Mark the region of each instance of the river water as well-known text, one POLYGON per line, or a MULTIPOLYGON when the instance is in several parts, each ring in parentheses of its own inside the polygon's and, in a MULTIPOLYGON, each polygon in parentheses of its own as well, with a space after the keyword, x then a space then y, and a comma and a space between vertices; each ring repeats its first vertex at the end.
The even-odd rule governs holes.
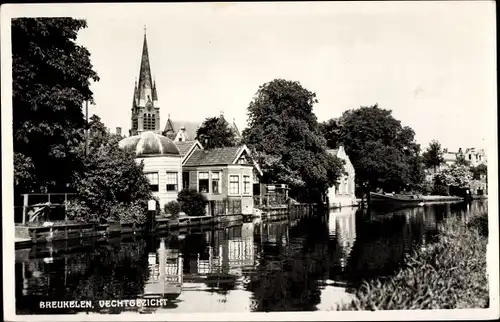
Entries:
POLYGON ((167 313, 304 311, 331 310, 340 304, 350 300, 353 292, 363 279, 394 274, 404 258, 412 250, 436 239, 440 223, 448 216, 466 217, 472 213, 487 211, 487 201, 475 201, 470 204, 438 204, 406 209, 365 210, 353 208, 334 210, 327 214, 305 216, 297 221, 261 222, 247 223, 195 233, 158 236, 137 236, 127 240, 117 239, 102 243, 91 240, 68 242, 16 251, 15 273, 16 289, 16 309, 18 314, 56 314, 89 312, 102 313, 117 313, 128 311, 167 313), (159 307, 102 307, 97 300, 137 299, 156 296, 166 299, 159 307), (87 310, 66 308, 40 309, 40 301, 70 301, 93 300, 93 308, 87 310))

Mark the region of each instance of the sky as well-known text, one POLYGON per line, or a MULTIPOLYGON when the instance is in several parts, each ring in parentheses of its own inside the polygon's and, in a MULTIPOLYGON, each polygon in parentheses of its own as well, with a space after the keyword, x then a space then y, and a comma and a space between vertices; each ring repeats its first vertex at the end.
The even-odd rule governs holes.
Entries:
POLYGON ((131 108, 134 83, 138 76, 145 25, 152 73, 157 85, 163 129, 169 114, 173 120, 203 121, 206 117, 217 116, 222 110, 227 119, 235 119, 240 131, 246 126, 248 106, 259 86, 276 78, 298 81, 307 89, 316 93, 319 101, 312 109, 321 122, 341 115, 345 110, 378 104, 380 108, 392 110, 394 117, 415 130, 417 140, 424 148, 433 138, 449 149, 472 147, 486 148, 491 145, 489 138, 496 133, 496 87, 495 8, 493 2, 481 1, 439 2, 416 2, 262 3, 174 4, 128 5, 123 4, 52 6, 52 15, 69 15, 87 20, 88 28, 80 32, 77 41, 90 51, 92 63, 102 80, 92 85, 96 105, 89 108, 89 115, 96 113, 111 130, 119 126, 127 133, 130 126, 131 108))

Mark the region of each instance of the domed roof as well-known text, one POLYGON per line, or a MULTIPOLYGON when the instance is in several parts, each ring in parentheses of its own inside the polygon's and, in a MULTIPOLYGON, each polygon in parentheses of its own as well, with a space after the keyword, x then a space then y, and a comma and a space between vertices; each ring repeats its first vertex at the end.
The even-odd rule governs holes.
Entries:
POLYGON ((139 135, 128 137, 124 139, 119 142, 119 147, 124 150, 134 152, 138 157, 143 156, 147 156, 176 155, 180 155, 179 151, 175 144, 168 138, 166 137, 151 131, 146 131, 148 132, 143 132, 139 135))

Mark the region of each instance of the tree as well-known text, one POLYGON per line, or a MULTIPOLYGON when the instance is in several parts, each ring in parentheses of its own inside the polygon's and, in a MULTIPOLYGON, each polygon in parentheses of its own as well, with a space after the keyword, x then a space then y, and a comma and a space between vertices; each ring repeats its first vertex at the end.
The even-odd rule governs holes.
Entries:
POLYGON ((206 198, 203 194, 199 192, 194 189, 184 189, 179 192, 177 200, 180 206, 180 210, 185 213, 189 216, 202 216, 206 214, 206 206, 208 202, 206 198))
POLYGON ((441 164, 445 163, 444 162, 443 151, 439 142, 435 140, 433 140, 430 144, 426 151, 423 154, 423 161, 426 167, 429 168, 433 168, 435 174, 437 169, 441 164))
POLYGON ((99 79, 90 62, 90 53, 83 47, 75 43, 78 31, 86 26, 86 21, 69 18, 17 18, 12 20, 13 131, 15 161, 15 180, 17 193, 41 190, 44 186, 48 190, 66 190, 74 172, 81 162, 78 158, 75 149, 83 139, 82 133, 85 123, 82 112, 82 105, 85 100, 92 102, 93 95, 90 89, 90 80, 98 81, 99 79))
POLYGON ((319 124, 320 129, 326 140, 326 143, 329 149, 334 149, 338 148, 339 144, 341 128, 341 119, 339 118, 333 118, 329 120, 319 124))
POLYGON ((366 192, 377 188, 381 188, 387 191, 399 191, 406 188, 416 188, 423 182, 424 177, 419 156, 420 146, 414 141, 414 130, 407 126, 402 126, 400 121, 394 118, 391 111, 379 108, 378 105, 345 111, 340 119, 340 136, 338 140, 342 142, 356 172, 356 183, 366 192))
POLYGON ((473 178, 473 175, 469 167, 465 165, 460 165, 454 164, 444 169, 435 175, 435 181, 440 184, 443 184, 447 186, 452 186, 460 188, 465 188, 469 187, 471 182, 473 178))
POLYGON ((252 150, 264 173, 263 181, 286 183, 290 185, 291 189, 290 195, 309 201, 313 200, 317 201, 324 196, 326 189, 336 183, 343 172, 343 165, 341 160, 326 153, 326 142, 320 130, 316 117, 312 111, 313 105, 317 103, 316 94, 309 91, 301 86, 299 82, 276 79, 261 86, 248 108, 249 123, 247 128, 243 131, 243 142, 252 150))
MULTIPOLYGON (((89 132, 89 140, 90 152, 87 156, 79 155, 84 161, 84 168, 77 173, 75 189, 77 193, 77 201, 69 206, 69 216, 73 219, 88 222, 104 222, 108 220, 126 222, 144 223, 146 219, 147 202, 153 198, 149 183, 143 172, 143 164, 137 164, 134 153, 124 151, 118 147, 119 136, 111 135, 107 131, 96 115, 92 120, 89 132)), ((83 149, 81 145, 79 151, 83 154, 83 149)))
POLYGON ((223 117, 213 117, 205 119, 201 126, 197 131, 196 135, 196 139, 200 141, 203 145, 205 149, 221 148, 222 147, 234 146, 236 142, 235 134, 223 117))
POLYGON ((479 165, 475 167, 471 167, 471 170, 473 175, 473 179, 477 180, 481 180, 483 175, 484 176, 485 176, 487 180, 487 166, 484 164, 479 164, 479 165))
POLYGON ((466 159, 463 153, 459 153, 456 155, 456 159, 454 163, 454 164, 458 166, 470 166, 470 161, 466 160, 466 159))

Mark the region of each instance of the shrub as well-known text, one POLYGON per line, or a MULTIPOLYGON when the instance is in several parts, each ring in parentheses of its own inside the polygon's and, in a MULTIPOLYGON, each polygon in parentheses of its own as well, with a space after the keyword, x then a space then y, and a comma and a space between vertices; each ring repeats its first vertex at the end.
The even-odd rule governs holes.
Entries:
POLYGON ((193 189, 185 189, 179 192, 177 200, 180 206, 180 210, 184 212, 190 216, 202 216, 206 214, 206 206, 208 202, 205 196, 201 193, 193 189))
POLYGON ((445 196, 449 196, 449 190, 447 186, 446 185, 435 183, 433 189, 433 194, 436 195, 445 196))
POLYGON ((94 213, 91 212, 88 207, 83 201, 79 200, 71 200, 66 203, 66 213, 68 220, 72 221, 83 222, 97 222, 99 217, 94 213))
POLYGON ((109 216, 109 220, 113 221, 117 221, 121 223, 132 223, 141 224, 146 222, 147 217, 143 207, 139 202, 134 202, 130 204, 119 203, 110 208, 111 210, 109 216))
POLYGON ((356 299, 341 308, 343 310, 381 310, 438 309, 485 308, 489 306, 489 296, 486 266, 486 250, 488 241, 477 228, 462 222, 456 217, 447 218, 441 229, 439 240, 435 243, 416 251, 412 256, 408 257, 404 266, 395 276, 384 280, 380 279, 365 281, 356 293, 356 299))
POLYGON ((488 237, 488 212, 484 212, 479 215, 475 216, 472 217, 468 224, 469 228, 476 229, 482 236, 487 237, 488 237))
POLYGON ((166 214, 177 215, 181 210, 179 202, 175 201, 172 201, 164 205, 164 210, 166 214))

